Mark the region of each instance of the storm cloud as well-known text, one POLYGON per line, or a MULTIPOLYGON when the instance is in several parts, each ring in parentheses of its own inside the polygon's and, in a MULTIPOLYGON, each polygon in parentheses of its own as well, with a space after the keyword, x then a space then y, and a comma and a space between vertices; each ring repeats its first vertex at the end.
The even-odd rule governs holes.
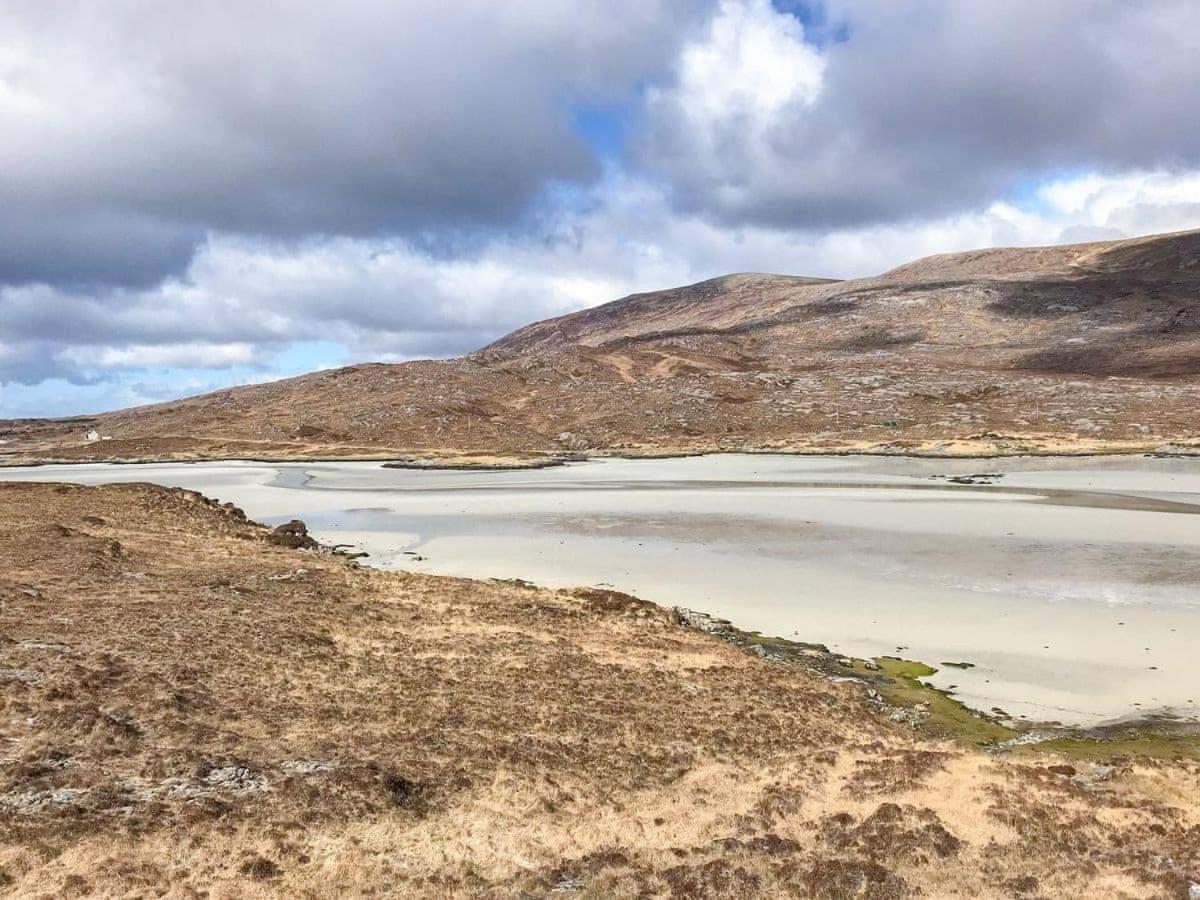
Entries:
POLYGON ((132 0, 14 0, 0 15, 0 415, 88 411, 342 362, 452 355, 469 351, 526 322, 640 291, 745 269, 832 276, 869 274, 926 253, 977 246, 1091 239, 1200 226, 1200 132, 1190 120, 1200 103, 1200 6, 1181 0, 975 3, 919 0, 656 0, 274 3, 259 0, 143 3, 132 0))
POLYGON ((263 0, 143 3, 132 0, 16 0, 0 13, 0 280, 142 284, 180 270, 208 231, 269 235, 419 233, 511 223, 549 181, 593 179, 600 167, 572 125, 577 106, 622 100, 638 80, 657 75, 705 12, 704 4, 683 0, 618 0, 601 3, 348 0, 340 3, 270 3, 263 0))

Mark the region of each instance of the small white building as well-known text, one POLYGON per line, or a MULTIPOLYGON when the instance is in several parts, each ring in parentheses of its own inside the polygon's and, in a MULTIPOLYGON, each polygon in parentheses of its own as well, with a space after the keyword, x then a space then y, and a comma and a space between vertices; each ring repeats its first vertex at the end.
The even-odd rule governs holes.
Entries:
POLYGON ((96 441, 100 440, 101 437, 98 431, 92 430, 85 435, 85 439, 90 442, 96 441))

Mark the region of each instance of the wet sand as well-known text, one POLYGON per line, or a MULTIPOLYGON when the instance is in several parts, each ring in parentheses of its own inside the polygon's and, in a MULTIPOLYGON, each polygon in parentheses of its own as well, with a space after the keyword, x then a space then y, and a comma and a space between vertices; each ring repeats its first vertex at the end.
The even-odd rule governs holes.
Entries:
POLYGON ((265 522, 302 517, 323 542, 355 544, 370 553, 371 564, 474 577, 521 578, 549 585, 606 584, 659 603, 684 605, 727 617, 743 628, 819 642, 852 656, 901 655, 931 663, 968 662, 973 668, 944 667, 930 680, 974 707, 1066 723, 1093 724, 1129 714, 1166 710, 1190 718, 1200 713, 1200 676, 1193 664, 1200 620, 1200 460, 1127 457, 978 460, 730 455, 679 459, 597 461, 538 471, 442 472, 382 468, 378 463, 226 463, 57 466, 4 470, 0 479, 79 482, 146 481, 187 487, 233 502, 265 522), (974 484, 953 483, 950 477, 993 475, 974 484))

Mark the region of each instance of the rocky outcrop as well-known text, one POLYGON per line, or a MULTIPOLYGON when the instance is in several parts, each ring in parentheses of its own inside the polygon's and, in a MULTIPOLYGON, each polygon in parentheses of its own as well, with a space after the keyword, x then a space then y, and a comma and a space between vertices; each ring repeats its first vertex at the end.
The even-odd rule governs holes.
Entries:
POLYGON ((309 534, 305 523, 297 518, 275 528, 266 538, 269 543, 291 549, 317 549, 319 545, 309 534))

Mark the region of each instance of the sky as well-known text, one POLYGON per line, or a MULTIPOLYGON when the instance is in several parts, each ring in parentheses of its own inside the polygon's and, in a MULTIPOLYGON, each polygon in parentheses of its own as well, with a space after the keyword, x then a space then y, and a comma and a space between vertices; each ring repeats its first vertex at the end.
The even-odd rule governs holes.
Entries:
POLYGON ((0 417, 72 415, 147 403, 354 362, 452 356, 471 351, 522 324, 624 296, 745 270, 846 278, 874 274, 921 255, 975 247, 1094 240, 1200 227, 1200 3, 1190 0, 653 0, 295 0, 286 6, 264 0, 6 0, 0 14, 0 417))

